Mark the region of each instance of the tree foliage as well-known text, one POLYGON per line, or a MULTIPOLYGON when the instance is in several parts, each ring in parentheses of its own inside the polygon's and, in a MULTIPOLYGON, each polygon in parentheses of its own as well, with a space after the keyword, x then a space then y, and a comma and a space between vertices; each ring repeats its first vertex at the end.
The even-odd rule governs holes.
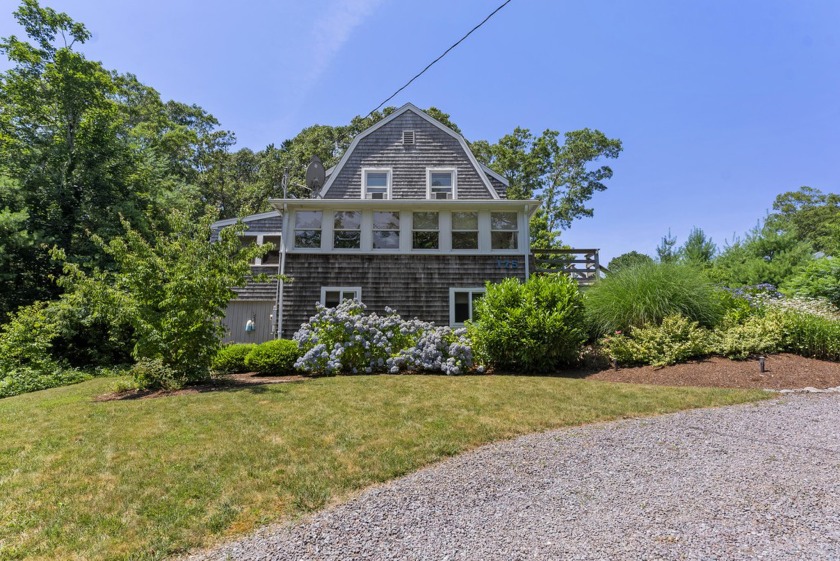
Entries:
POLYGON ((650 256, 634 251, 630 251, 611 259, 607 267, 611 274, 616 273, 621 270, 635 266, 653 263, 654 261, 650 256))
POLYGON ((243 285, 250 272, 249 262, 270 248, 266 246, 242 245, 239 238, 245 226, 222 229, 218 241, 211 243, 209 239, 210 216, 198 221, 177 211, 170 214, 166 231, 154 230, 149 241, 127 222, 123 220, 124 235, 106 242, 99 237, 95 240, 114 261, 116 267, 111 271, 97 271, 89 275, 73 264, 66 264, 65 284, 92 307, 110 315, 114 324, 127 323, 133 327, 135 335, 134 358, 159 362, 174 373, 177 383, 204 379, 218 350, 223 330, 221 320, 229 301, 234 295, 230 287, 243 285))
POLYGON ((704 231, 700 228, 694 227, 690 232, 685 243, 678 251, 679 260, 687 264, 705 267, 710 265, 717 251, 717 247, 711 238, 706 237, 704 231))
POLYGON ((506 135, 494 144, 483 141, 473 142, 472 149, 478 159, 509 181, 508 198, 539 198, 543 204, 532 222, 531 232, 533 245, 538 248, 559 247, 559 232, 569 228, 575 219, 593 216, 594 210, 586 205, 595 193, 606 189, 604 182, 613 176, 612 169, 607 165, 596 165, 600 160, 617 158, 622 149, 621 140, 608 138, 602 131, 587 129, 566 132, 561 139, 558 131, 546 130, 538 138, 527 129, 517 127, 512 134, 506 135))
POLYGON ((840 257, 840 194, 834 193, 825 194, 814 188, 803 186, 799 190, 783 193, 777 196, 772 206, 775 211, 767 220, 773 227, 794 232, 799 238, 809 241, 815 250, 834 256, 840 257))

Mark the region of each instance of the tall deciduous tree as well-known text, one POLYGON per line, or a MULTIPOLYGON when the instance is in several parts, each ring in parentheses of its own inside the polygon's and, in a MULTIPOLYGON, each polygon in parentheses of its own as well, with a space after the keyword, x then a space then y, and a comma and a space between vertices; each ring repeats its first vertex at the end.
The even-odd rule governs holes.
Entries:
POLYGON ((541 208, 532 220, 531 229, 532 245, 537 248, 557 247, 560 243, 559 236, 561 231, 569 228, 575 219, 593 216, 593 208, 586 206, 595 193, 606 189, 604 182, 613 176, 612 169, 607 165, 597 165, 601 160, 617 158, 622 149, 621 140, 609 138, 599 130, 584 129, 564 133, 562 140, 558 131, 546 130, 537 138, 528 129, 516 128, 512 134, 502 137, 495 145, 482 140, 473 143, 472 148, 478 158, 510 182, 508 198, 539 198, 542 202, 541 208))

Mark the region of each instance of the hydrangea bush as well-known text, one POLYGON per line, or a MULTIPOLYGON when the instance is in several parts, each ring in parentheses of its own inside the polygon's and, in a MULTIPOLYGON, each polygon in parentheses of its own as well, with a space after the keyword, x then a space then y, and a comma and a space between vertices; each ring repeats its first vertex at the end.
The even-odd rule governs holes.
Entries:
POLYGON ((368 314, 363 303, 353 300, 345 300, 333 309, 317 304, 317 313, 295 333, 294 338, 298 343, 303 354, 294 364, 297 369, 313 374, 364 373, 396 372, 407 370, 461 374, 473 367, 472 351, 464 330, 455 330, 414 319, 405 321, 393 310, 386 308, 386 315, 368 314))

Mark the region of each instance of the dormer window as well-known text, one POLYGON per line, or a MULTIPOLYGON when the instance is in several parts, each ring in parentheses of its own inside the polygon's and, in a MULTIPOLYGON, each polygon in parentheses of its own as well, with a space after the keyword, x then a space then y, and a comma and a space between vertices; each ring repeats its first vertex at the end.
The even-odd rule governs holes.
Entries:
POLYGON ((427 169, 427 199, 454 199, 456 194, 456 173, 455 169, 427 169))
POLYGON ((391 169, 364 169, 362 180, 362 198, 367 199, 391 199, 391 169))

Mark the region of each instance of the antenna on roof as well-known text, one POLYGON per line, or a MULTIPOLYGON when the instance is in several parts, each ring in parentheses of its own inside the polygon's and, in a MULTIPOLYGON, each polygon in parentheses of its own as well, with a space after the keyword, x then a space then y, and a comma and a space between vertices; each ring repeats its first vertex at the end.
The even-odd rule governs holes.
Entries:
POLYGON ((305 176, 306 185, 310 190, 313 197, 318 193, 320 189, 324 184, 326 176, 325 168, 317 155, 313 155, 307 168, 305 176))

